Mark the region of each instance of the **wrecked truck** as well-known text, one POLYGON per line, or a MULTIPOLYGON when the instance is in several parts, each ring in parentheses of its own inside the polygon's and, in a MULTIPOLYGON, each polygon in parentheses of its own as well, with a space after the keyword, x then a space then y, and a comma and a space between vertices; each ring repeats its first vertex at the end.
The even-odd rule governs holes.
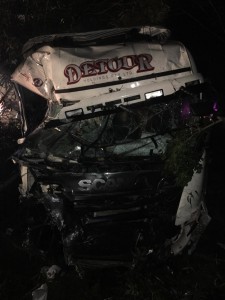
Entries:
POLYGON ((132 265, 140 254, 155 259, 179 254, 186 249, 192 252, 201 234, 210 220, 204 201, 205 194, 206 154, 204 141, 198 150, 199 156, 196 164, 201 168, 192 168, 193 174, 183 186, 176 185, 176 178, 179 174, 165 173, 165 162, 168 158, 167 149, 179 134, 189 132, 194 133, 201 127, 203 115, 199 107, 206 102, 204 98, 204 79, 197 70, 191 55, 182 43, 169 40, 169 30, 157 27, 136 27, 112 29, 85 33, 59 34, 34 38, 28 41, 23 48, 23 61, 11 76, 21 104, 22 128, 23 135, 18 141, 20 145, 13 157, 14 162, 20 166, 21 182, 19 188, 22 200, 29 208, 29 221, 24 230, 24 244, 34 246, 42 252, 48 252, 53 226, 58 233, 57 245, 61 247, 67 264, 83 267, 102 267, 120 265, 132 265))

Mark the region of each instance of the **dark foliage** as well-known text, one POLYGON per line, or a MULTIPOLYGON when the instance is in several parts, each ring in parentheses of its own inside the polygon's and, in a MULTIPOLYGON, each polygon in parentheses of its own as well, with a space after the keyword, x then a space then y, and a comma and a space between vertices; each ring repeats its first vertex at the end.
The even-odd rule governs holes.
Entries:
POLYGON ((148 1, 148 0, 139 1, 135 0, 130 1, 126 0, 107 1, 103 0, 96 1, 84 0, 68 1, 38 0, 34 1, 26 0, 2 0, 0 8, 0 25, 1 29, 0 38, 1 42, 0 53, 0 63, 12 67, 17 63, 23 43, 30 38, 35 36, 55 33, 76 32, 96 30, 124 26, 144 25, 149 24, 161 24, 165 19, 169 10, 169 6, 163 0, 159 1, 155 0, 148 1))

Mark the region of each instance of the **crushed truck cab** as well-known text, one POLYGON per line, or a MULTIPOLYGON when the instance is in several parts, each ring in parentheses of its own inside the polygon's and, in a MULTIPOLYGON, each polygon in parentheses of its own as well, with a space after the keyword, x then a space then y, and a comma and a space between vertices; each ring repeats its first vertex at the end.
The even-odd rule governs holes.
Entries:
MULTIPOLYGON (((21 169, 20 194, 34 205, 44 207, 44 213, 50 216, 49 226, 55 226, 60 234, 66 262, 73 265, 94 266, 105 266, 131 263, 134 258, 133 254, 138 249, 145 249, 145 256, 161 257, 163 255, 176 255, 188 247, 191 252, 194 248, 202 231, 210 220, 204 202, 205 174, 206 156, 203 145, 199 153, 200 170, 195 171, 185 187, 176 186, 175 174, 166 175, 164 167, 167 156, 167 149, 177 132, 195 127, 200 118, 195 110, 202 101, 203 77, 197 70, 191 55, 182 43, 169 41, 169 31, 163 28, 153 27, 134 27, 73 34, 63 34, 39 37, 28 41, 23 50, 24 60, 11 76, 19 92, 25 88, 46 102, 47 106, 42 122, 31 132, 27 123, 27 114, 24 108, 24 134, 20 148, 14 156, 21 169)), ((29 97, 21 99, 21 103, 29 106, 29 97)))
POLYGON ((16 70, 12 76, 14 81, 45 98, 51 102, 58 103, 58 110, 51 113, 50 118, 69 119, 79 114, 90 114, 94 112, 101 111, 109 107, 138 103, 152 98, 171 95, 185 86, 203 82, 202 75, 197 72, 193 59, 187 49, 180 42, 173 42, 159 43, 160 36, 169 34, 169 30, 149 27, 139 28, 116 29, 90 33, 46 36, 32 39, 24 46, 24 52, 25 60, 16 70))

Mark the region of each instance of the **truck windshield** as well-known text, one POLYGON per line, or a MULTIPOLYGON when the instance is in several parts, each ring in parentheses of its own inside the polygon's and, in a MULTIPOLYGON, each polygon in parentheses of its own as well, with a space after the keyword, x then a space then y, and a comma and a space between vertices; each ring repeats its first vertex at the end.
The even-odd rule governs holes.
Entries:
POLYGON ((139 157, 155 155, 161 155, 165 152, 168 142, 172 137, 171 133, 179 127, 186 126, 189 116, 189 110, 186 116, 180 112, 189 109, 186 102, 178 98, 177 100, 169 103, 163 103, 152 105, 145 104, 138 108, 125 107, 121 106, 119 110, 115 113, 109 113, 103 116, 99 116, 73 122, 49 128, 42 128, 30 135, 26 142, 26 157, 33 157, 47 159, 60 162, 60 159, 77 160, 82 157, 88 159, 111 159, 114 157, 139 157))

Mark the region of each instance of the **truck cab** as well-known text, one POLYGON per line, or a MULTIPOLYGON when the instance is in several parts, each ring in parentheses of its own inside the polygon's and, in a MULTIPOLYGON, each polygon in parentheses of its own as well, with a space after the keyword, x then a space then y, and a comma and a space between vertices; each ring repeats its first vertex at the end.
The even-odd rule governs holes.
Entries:
MULTIPOLYGON (((112 29, 93 32, 44 36, 32 39, 25 44, 23 51, 24 59, 11 76, 19 94, 21 89, 28 90, 44 101, 47 106, 43 119, 34 130, 30 131, 26 120, 28 115, 24 108, 24 135, 21 140, 20 149, 14 154, 14 160, 19 164, 21 172, 20 194, 24 199, 30 198, 32 205, 43 206, 46 214, 50 216, 49 226, 55 226, 60 233, 64 253, 67 264, 87 266, 106 266, 132 263, 135 251, 141 248, 146 257, 157 257, 180 254, 186 247, 192 252, 203 230, 210 220, 204 201, 206 155, 202 145, 196 164, 202 168, 193 167, 191 176, 183 186, 176 185, 176 174, 166 174, 164 166, 168 156, 168 145, 175 140, 177 133, 194 130, 200 119, 196 112, 199 104, 204 101, 202 94, 204 83, 203 77, 197 70, 191 55, 182 43, 169 40, 169 30, 157 27, 133 27, 112 29)), ((29 102, 29 97, 20 100, 25 107, 29 102)))

